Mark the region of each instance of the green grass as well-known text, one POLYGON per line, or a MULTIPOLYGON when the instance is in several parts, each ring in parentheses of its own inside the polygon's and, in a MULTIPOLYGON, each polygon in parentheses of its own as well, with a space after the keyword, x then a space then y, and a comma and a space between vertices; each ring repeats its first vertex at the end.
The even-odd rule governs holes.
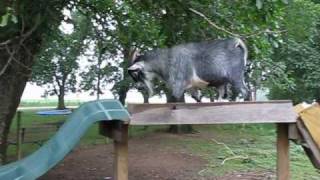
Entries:
MULTIPOLYGON (((41 116, 36 114, 37 110, 23 110, 21 117, 21 127, 25 127, 27 129, 35 126, 35 125, 47 123, 52 123, 66 120, 67 116, 60 115, 54 116, 41 116)), ((110 143, 111 141, 107 139, 103 136, 99 134, 98 124, 94 124, 93 126, 88 129, 86 133, 81 139, 79 146, 86 146, 110 143)), ((161 127, 150 127, 145 130, 144 127, 130 127, 129 132, 129 137, 137 137, 142 136, 148 133, 154 132, 161 127)), ((41 139, 48 139, 55 134, 54 130, 46 132, 42 132, 38 134, 32 133, 27 132, 25 136, 26 141, 36 140, 41 139)), ((28 143, 22 144, 22 155, 26 156, 34 151, 39 148, 39 145, 28 143)), ((16 137, 17 125, 17 120, 15 116, 10 129, 9 140, 15 141, 16 137)), ((8 151, 8 156, 10 160, 14 161, 16 156, 16 146, 10 144, 8 151)))
MULTIPOLYGON (((210 126, 197 128, 200 132, 214 132, 213 138, 219 142, 223 142, 226 146, 217 143, 211 139, 205 139, 201 140, 192 138, 188 138, 181 142, 183 144, 193 153, 199 155, 208 160, 207 167, 200 172, 203 176, 218 175, 222 175, 228 172, 237 171, 275 171, 276 163, 276 150, 275 143, 276 139, 275 128, 271 125, 247 125, 243 127, 242 125, 225 125, 221 126, 210 126), (234 157, 236 156, 242 157, 228 160, 222 165, 223 160, 234 157)), ((320 179, 320 172, 314 168, 301 147, 291 142, 290 154, 291 162, 291 179, 295 180, 312 179, 320 179)))
MULTIPOLYGON (((60 115, 52 116, 41 116, 36 114, 37 110, 24 110, 23 112, 22 110, 21 123, 21 127, 25 127, 28 131, 28 128, 34 127, 40 124, 51 123, 59 122, 62 121, 66 120, 67 116, 60 115)), ((106 141, 104 137, 98 134, 98 124, 96 124, 89 128, 85 135, 81 140, 80 146, 82 144, 87 145, 94 144, 98 144, 105 143, 106 141)), ((32 133, 31 132, 29 136, 27 131, 26 135, 26 140, 38 139, 40 135, 42 139, 48 139, 55 134, 54 126, 53 125, 52 129, 48 130, 48 132, 42 132, 39 134, 32 133)), ((14 118, 10 130, 9 139, 13 139, 13 141, 16 137, 17 125, 17 120, 18 119, 14 118)), ((38 145, 28 144, 23 144, 23 154, 29 154, 29 152, 33 152, 35 150, 39 147, 38 145)), ((15 154, 15 146, 10 146, 8 155, 11 156, 15 154)))
MULTIPOLYGON (((276 149, 275 144, 276 138, 275 127, 272 125, 217 125, 213 126, 195 126, 196 130, 200 132, 199 135, 204 137, 185 136, 177 139, 167 139, 163 142, 174 147, 178 146, 183 148, 195 155, 200 156, 208 161, 207 166, 199 173, 204 176, 218 175, 222 175, 229 172, 238 171, 275 171, 276 163, 276 149), (235 155, 247 158, 239 158, 228 160, 221 166, 222 161, 235 155), (226 146, 217 143, 211 139, 224 143, 226 146)), ((301 180, 305 179, 312 180, 320 179, 320 172, 314 168, 301 147, 291 143, 290 156, 291 154, 291 172, 293 180, 301 180)), ((37 116, 35 111, 24 111, 22 115, 22 127, 31 127, 38 123, 58 122, 67 118, 64 116, 37 116)), ((79 146, 91 146, 101 144, 110 143, 111 141, 98 134, 98 125, 96 124, 90 128, 80 142, 79 146)), ((143 127, 130 127, 129 132, 129 137, 141 137, 156 133, 164 130, 167 126, 151 126, 146 129, 143 127)), ((24 157, 36 150, 40 146, 32 144, 23 144, 22 149, 24 157)), ((12 160, 15 161, 15 146, 10 146, 8 153, 12 160)), ((11 129, 10 137, 15 137, 16 127, 16 120, 14 120, 11 129)), ((42 134, 39 136, 48 138, 54 134, 50 133, 42 134)), ((36 138, 35 136, 29 138, 36 138)))

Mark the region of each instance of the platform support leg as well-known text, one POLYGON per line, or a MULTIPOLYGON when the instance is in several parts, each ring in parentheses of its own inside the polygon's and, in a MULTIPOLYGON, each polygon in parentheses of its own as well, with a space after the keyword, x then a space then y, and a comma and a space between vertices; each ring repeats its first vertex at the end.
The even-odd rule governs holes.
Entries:
POLYGON ((122 135, 118 136, 121 138, 115 138, 114 141, 114 152, 115 150, 114 159, 114 179, 117 180, 128 180, 128 126, 129 125, 121 124, 117 127, 117 131, 122 135))
POLYGON ((290 173, 289 164, 290 160, 289 159, 289 147, 288 128, 288 124, 282 123, 278 123, 277 126, 277 179, 280 180, 289 180, 290 178, 290 173))

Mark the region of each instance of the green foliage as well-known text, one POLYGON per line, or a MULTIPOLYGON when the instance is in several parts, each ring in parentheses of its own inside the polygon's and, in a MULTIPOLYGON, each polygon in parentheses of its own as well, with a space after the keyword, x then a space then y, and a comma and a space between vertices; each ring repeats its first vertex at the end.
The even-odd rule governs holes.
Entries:
POLYGON ((0 23, 0 27, 4 27, 5 26, 11 21, 13 23, 17 23, 17 18, 14 14, 12 8, 8 7, 7 6, 6 13, 3 15, 2 15, 0 23))
POLYGON ((73 14, 74 28, 73 33, 67 34, 61 31, 58 31, 47 36, 47 41, 42 51, 38 56, 37 61, 33 68, 32 82, 34 82, 38 85, 42 86, 47 85, 47 92, 52 95, 64 96, 65 93, 69 91, 76 92, 76 85, 77 81, 76 76, 77 70, 79 66, 77 60, 78 58, 84 50, 85 46, 85 40, 89 31, 90 23, 85 17, 77 14, 73 14))
MULTIPOLYGON (((286 35, 284 31, 289 21, 287 15, 288 5, 288 1, 284 0, 280 1, 268 0, 264 1, 260 0, 252 1, 212 1, 207 0, 195 1, 155 1, 151 0, 145 1, 116 1, 105 0, 103 1, 90 1, 92 2, 81 1, 77 2, 78 7, 86 14, 91 17, 94 25, 95 34, 100 34, 98 38, 92 38, 93 41, 100 41, 109 56, 108 60, 103 60, 96 63, 97 66, 91 68, 87 73, 83 73, 84 79, 83 87, 85 91, 93 87, 93 91, 99 91, 96 85, 91 84, 87 82, 94 82, 94 76, 101 73, 111 81, 116 83, 112 89, 116 96, 125 97, 125 93, 134 86, 126 71, 133 52, 136 48, 144 50, 157 47, 169 47, 179 43, 229 37, 231 36, 224 31, 214 28, 206 21, 201 17, 190 11, 190 8, 198 10, 212 20, 216 25, 234 33, 244 38, 249 47, 249 58, 251 65, 250 84, 256 88, 273 86, 273 85, 291 88, 295 86, 293 78, 287 70, 287 63, 280 59, 277 53, 280 49, 286 48, 286 35), (98 70, 101 63, 109 60, 113 61, 112 65, 118 66, 117 74, 110 70, 102 71, 98 70)), ((95 54, 99 57, 99 52, 95 54)))
POLYGON ((9 1, 1 2, 0 11, 0 23, 4 26, 0 26, 0 42, 15 38, 29 31, 30 29, 35 28, 36 32, 34 35, 49 33, 57 28, 61 21, 64 17, 62 13, 62 8, 68 8, 73 9, 74 3, 70 1, 58 0, 47 1, 45 0, 35 0, 33 1, 9 1))
POLYGON ((110 55, 109 61, 113 61, 112 65, 118 65, 118 72, 112 75, 107 73, 106 76, 112 76, 112 81, 116 83, 112 90, 117 97, 124 101, 125 95, 128 90, 133 87, 133 83, 127 72, 127 68, 133 52, 136 48, 143 49, 147 49, 153 47, 159 47, 162 43, 162 35, 158 25, 158 20, 152 17, 149 13, 142 11, 141 6, 137 5, 133 2, 129 1, 120 1, 116 2, 106 0, 104 1, 89 3, 94 11, 89 10, 89 14, 93 16, 96 31, 101 35, 99 40, 107 50, 106 52, 110 55), (102 43, 101 38, 105 39, 102 43))
MULTIPOLYGON (((287 5, 287 1, 257 1, 254 3, 251 1, 208 1, 204 0, 198 1, 150 1, 136 2, 135 4, 141 3, 143 10, 149 13, 155 18, 160 20, 160 27, 161 31, 164 35, 164 46, 169 47, 180 43, 194 41, 201 41, 209 39, 213 39, 230 37, 230 35, 221 29, 227 30, 244 38, 249 48, 249 58, 251 65, 250 84, 257 88, 267 86, 271 83, 276 84, 281 84, 287 86, 292 86, 292 81, 286 73, 286 63, 272 58, 276 50, 284 46, 285 34, 282 33, 285 29, 285 20, 287 5), (197 10, 213 21, 220 29, 215 28, 209 24, 201 17, 191 12, 190 8, 197 10)), ((203 94, 207 94, 207 89, 203 94)))
POLYGON ((306 0, 299 0, 292 4, 287 17, 288 21, 287 26, 288 31, 287 46, 281 50, 278 54, 286 65, 286 73, 292 81, 293 86, 290 87, 286 86, 280 86, 276 84, 271 84, 270 98, 275 99, 293 99, 296 104, 303 101, 311 102, 316 99, 320 99, 320 87, 318 82, 320 78, 320 73, 319 69, 320 61, 320 48, 319 43, 320 37, 320 33, 319 29, 320 25, 320 5, 306 0))
POLYGON ((90 91, 90 95, 94 95, 95 94, 97 95, 97 99, 99 99, 99 95, 103 94, 103 93, 102 89, 106 88, 107 85, 112 83, 114 81, 114 77, 119 68, 116 66, 110 65, 112 64, 106 60, 111 57, 110 54, 105 52, 104 50, 105 48, 100 47, 102 43, 97 43, 94 56, 93 58, 88 61, 92 64, 87 66, 86 70, 80 73, 82 80, 80 84, 82 90, 86 91, 90 91))

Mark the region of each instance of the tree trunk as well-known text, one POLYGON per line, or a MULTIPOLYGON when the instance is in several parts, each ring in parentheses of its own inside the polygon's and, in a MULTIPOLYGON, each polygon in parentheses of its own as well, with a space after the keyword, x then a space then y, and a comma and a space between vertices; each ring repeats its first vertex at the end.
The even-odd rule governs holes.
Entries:
POLYGON ((143 95, 144 101, 144 103, 149 103, 149 96, 147 95, 143 95))
POLYGON ((119 101, 124 105, 125 105, 125 102, 128 90, 129 90, 129 88, 123 87, 122 87, 118 93, 119 97, 119 101))
POLYGON ((65 109, 66 109, 66 107, 64 101, 64 94, 65 96, 64 88, 65 90, 64 86, 64 82, 63 81, 61 85, 63 85, 59 87, 58 102, 57 110, 58 109, 62 109, 60 110, 65 109))
MULTIPOLYGON (((1 76, 0 81, 0 101, 2 102, 0 105, 0 131, 1 135, 0 150, 0 158, 1 164, 5 164, 7 160, 6 156, 7 146, 7 141, 10 128, 12 120, 14 116, 16 110, 20 102, 21 97, 27 81, 27 78, 23 77, 17 77, 14 71, 9 73, 5 73, 7 74, 1 76)), ((4 61, 0 57, 0 61, 4 61)))
POLYGON ((100 94, 102 94, 101 87, 100 88, 101 84, 101 69, 102 59, 103 61, 102 56, 102 47, 100 46, 98 46, 99 50, 98 62, 98 66, 97 79, 97 87, 96 85, 97 93, 97 100, 101 99, 100 98, 100 94))
POLYGON ((65 105, 64 96, 65 95, 59 95, 58 98, 58 104, 57 109, 61 110, 66 109, 65 105))
POLYGON ((209 100, 210 98, 210 102, 215 102, 215 95, 211 94, 210 93, 209 100))
POLYGON ((149 97, 148 92, 144 91, 141 91, 142 97, 143 95, 144 103, 149 103, 149 97))
MULTIPOLYGON (((100 88, 100 84, 101 78, 100 71, 99 69, 97 82, 98 80, 97 84, 97 88, 96 86, 97 90, 97 100, 101 99, 100 98, 101 89, 100 88)), ((99 67, 100 69, 100 66, 99 67)))
POLYGON ((250 98, 249 100, 252 101, 257 101, 257 90, 256 86, 253 86, 251 90, 250 92, 249 90, 250 98))
POLYGON ((126 46, 122 52, 124 57, 124 61, 122 65, 123 70, 124 68, 123 75, 123 80, 118 83, 121 84, 120 88, 118 92, 119 97, 119 101, 124 105, 125 105, 125 101, 127 96, 127 92, 129 91, 130 87, 130 83, 127 82, 132 80, 127 78, 130 78, 127 72, 128 67, 129 63, 129 62, 132 58, 131 48, 126 46))
MULTIPOLYGON (((13 42, 7 47, 13 50, 10 51, 17 51, 11 56, 15 59, 8 63, 10 61, 9 54, 6 49, 0 47, 0 70, 4 72, 0 76, 0 133, 1 138, 0 145, 0 164, 6 163, 7 140, 12 120, 15 114, 17 108, 20 102, 21 97, 29 77, 31 76, 31 68, 34 61, 33 57, 28 53, 30 52, 33 54, 38 50, 37 43, 31 44, 34 49, 28 49, 20 47, 20 43, 17 39, 17 42, 13 42)), ((25 42, 26 47, 29 47, 27 43, 25 42)))

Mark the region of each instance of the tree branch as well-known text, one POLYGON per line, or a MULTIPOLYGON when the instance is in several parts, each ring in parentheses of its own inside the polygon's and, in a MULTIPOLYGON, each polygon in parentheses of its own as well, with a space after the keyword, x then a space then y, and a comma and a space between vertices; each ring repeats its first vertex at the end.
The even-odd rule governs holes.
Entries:
MULTIPOLYGON (((39 13, 36 18, 36 22, 35 23, 31 29, 25 33, 22 33, 19 35, 7 40, 0 43, 0 46, 4 46, 9 44, 13 42, 15 40, 21 38, 20 43, 21 43, 27 38, 36 30, 39 25, 41 21, 41 18, 39 13)), ((24 21, 23 19, 21 32, 23 32, 25 28, 24 25, 25 27, 24 22, 24 21)))
POLYGON ((229 152, 231 154, 234 156, 237 155, 232 151, 233 150, 224 143, 218 141, 213 138, 212 137, 212 142, 213 140, 216 144, 221 145, 223 145, 229 152))
POLYGON ((198 11, 192 8, 189 8, 189 10, 205 19, 207 22, 215 28, 228 34, 236 37, 240 37, 240 35, 238 34, 232 33, 234 32, 229 31, 224 28, 219 26, 212 21, 202 13, 201 13, 198 11))
POLYGON ((21 35, 21 36, 23 40, 22 42, 27 38, 37 29, 41 22, 41 18, 39 13, 36 18, 36 21, 32 28, 27 32, 21 35))
POLYGON ((3 46, 5 46, 5 48, 9 56, 7 63, 4 65, 0 72, 0 76, 2 76, 5 72, 8 67, 11 63, 13 61, 14 61, 19 65, 31 71, 32 69, 29 67, 20 62, 19 60, 15 59, 14 55, 19 51, 22 46, 25 49, 29 56, 31 54, 25 46, 24 43, 25 39, 26 39, 36 30, 39 25, 41 21, 40 15, 38 14, 36 18, 36 21, 32 28, 27 32, 23 34, 22 33, 24 30, 25 29, 24 20, 21 21, 23 21, 22 24, 21 34, 19 36, 15 36, 14 38, 6 40, 6 41, 0 43, 0 47, 3 46), (12 51, 10 50, 8 45, 14 41, 14 40, 19 39, 19 46, 18 46, 12 51))
POLYGON ((228 34, 236 37, 249 38, 260 35, 265 33, 272 34, 278 34, 283 33, 288 31, 286 30, 272 31, 268 29, 261 31, 255 32, 251 34, 237 34, 227 30, 224 28, 219 26, 212 21, 206 16, 202 13, 192 8, 189 8, 189 10, 198 15, 204 19, 212 26, 215 28, 228 34))
POLYGON ((4 66, 0 72, 0 76, 2 76, 4 74, 8 67, 11 63, 13 61, 15 52, 11 52, 8 46, 9 45, 5 45, 5 47, 9 55, 8 61, 7 62, 4 66))
POLYGON ((256 32, 251 34, 243 35, 244 38, 249 38, 260 35, 261 34, 267 33, 268 34, 279 34, 287 32, 287 30, 284 30, 272 31, 268 29, 265 29, 267 30, 256 32))
POLYGON ((229 152, 232 156, 230 157, 225 158, 221 163, 220 166, 221 164, 221 166, 225 164, 225 162, 230 160, 237 159, 248 159, 250 158, 246 155, 247 156, 236 155, 236 153, 234 153, 234 151, 224 143, 218 141, 213 138, 212 137, 212 142, 213 140, 216 144, 221 145, 223 145, 229 152))

